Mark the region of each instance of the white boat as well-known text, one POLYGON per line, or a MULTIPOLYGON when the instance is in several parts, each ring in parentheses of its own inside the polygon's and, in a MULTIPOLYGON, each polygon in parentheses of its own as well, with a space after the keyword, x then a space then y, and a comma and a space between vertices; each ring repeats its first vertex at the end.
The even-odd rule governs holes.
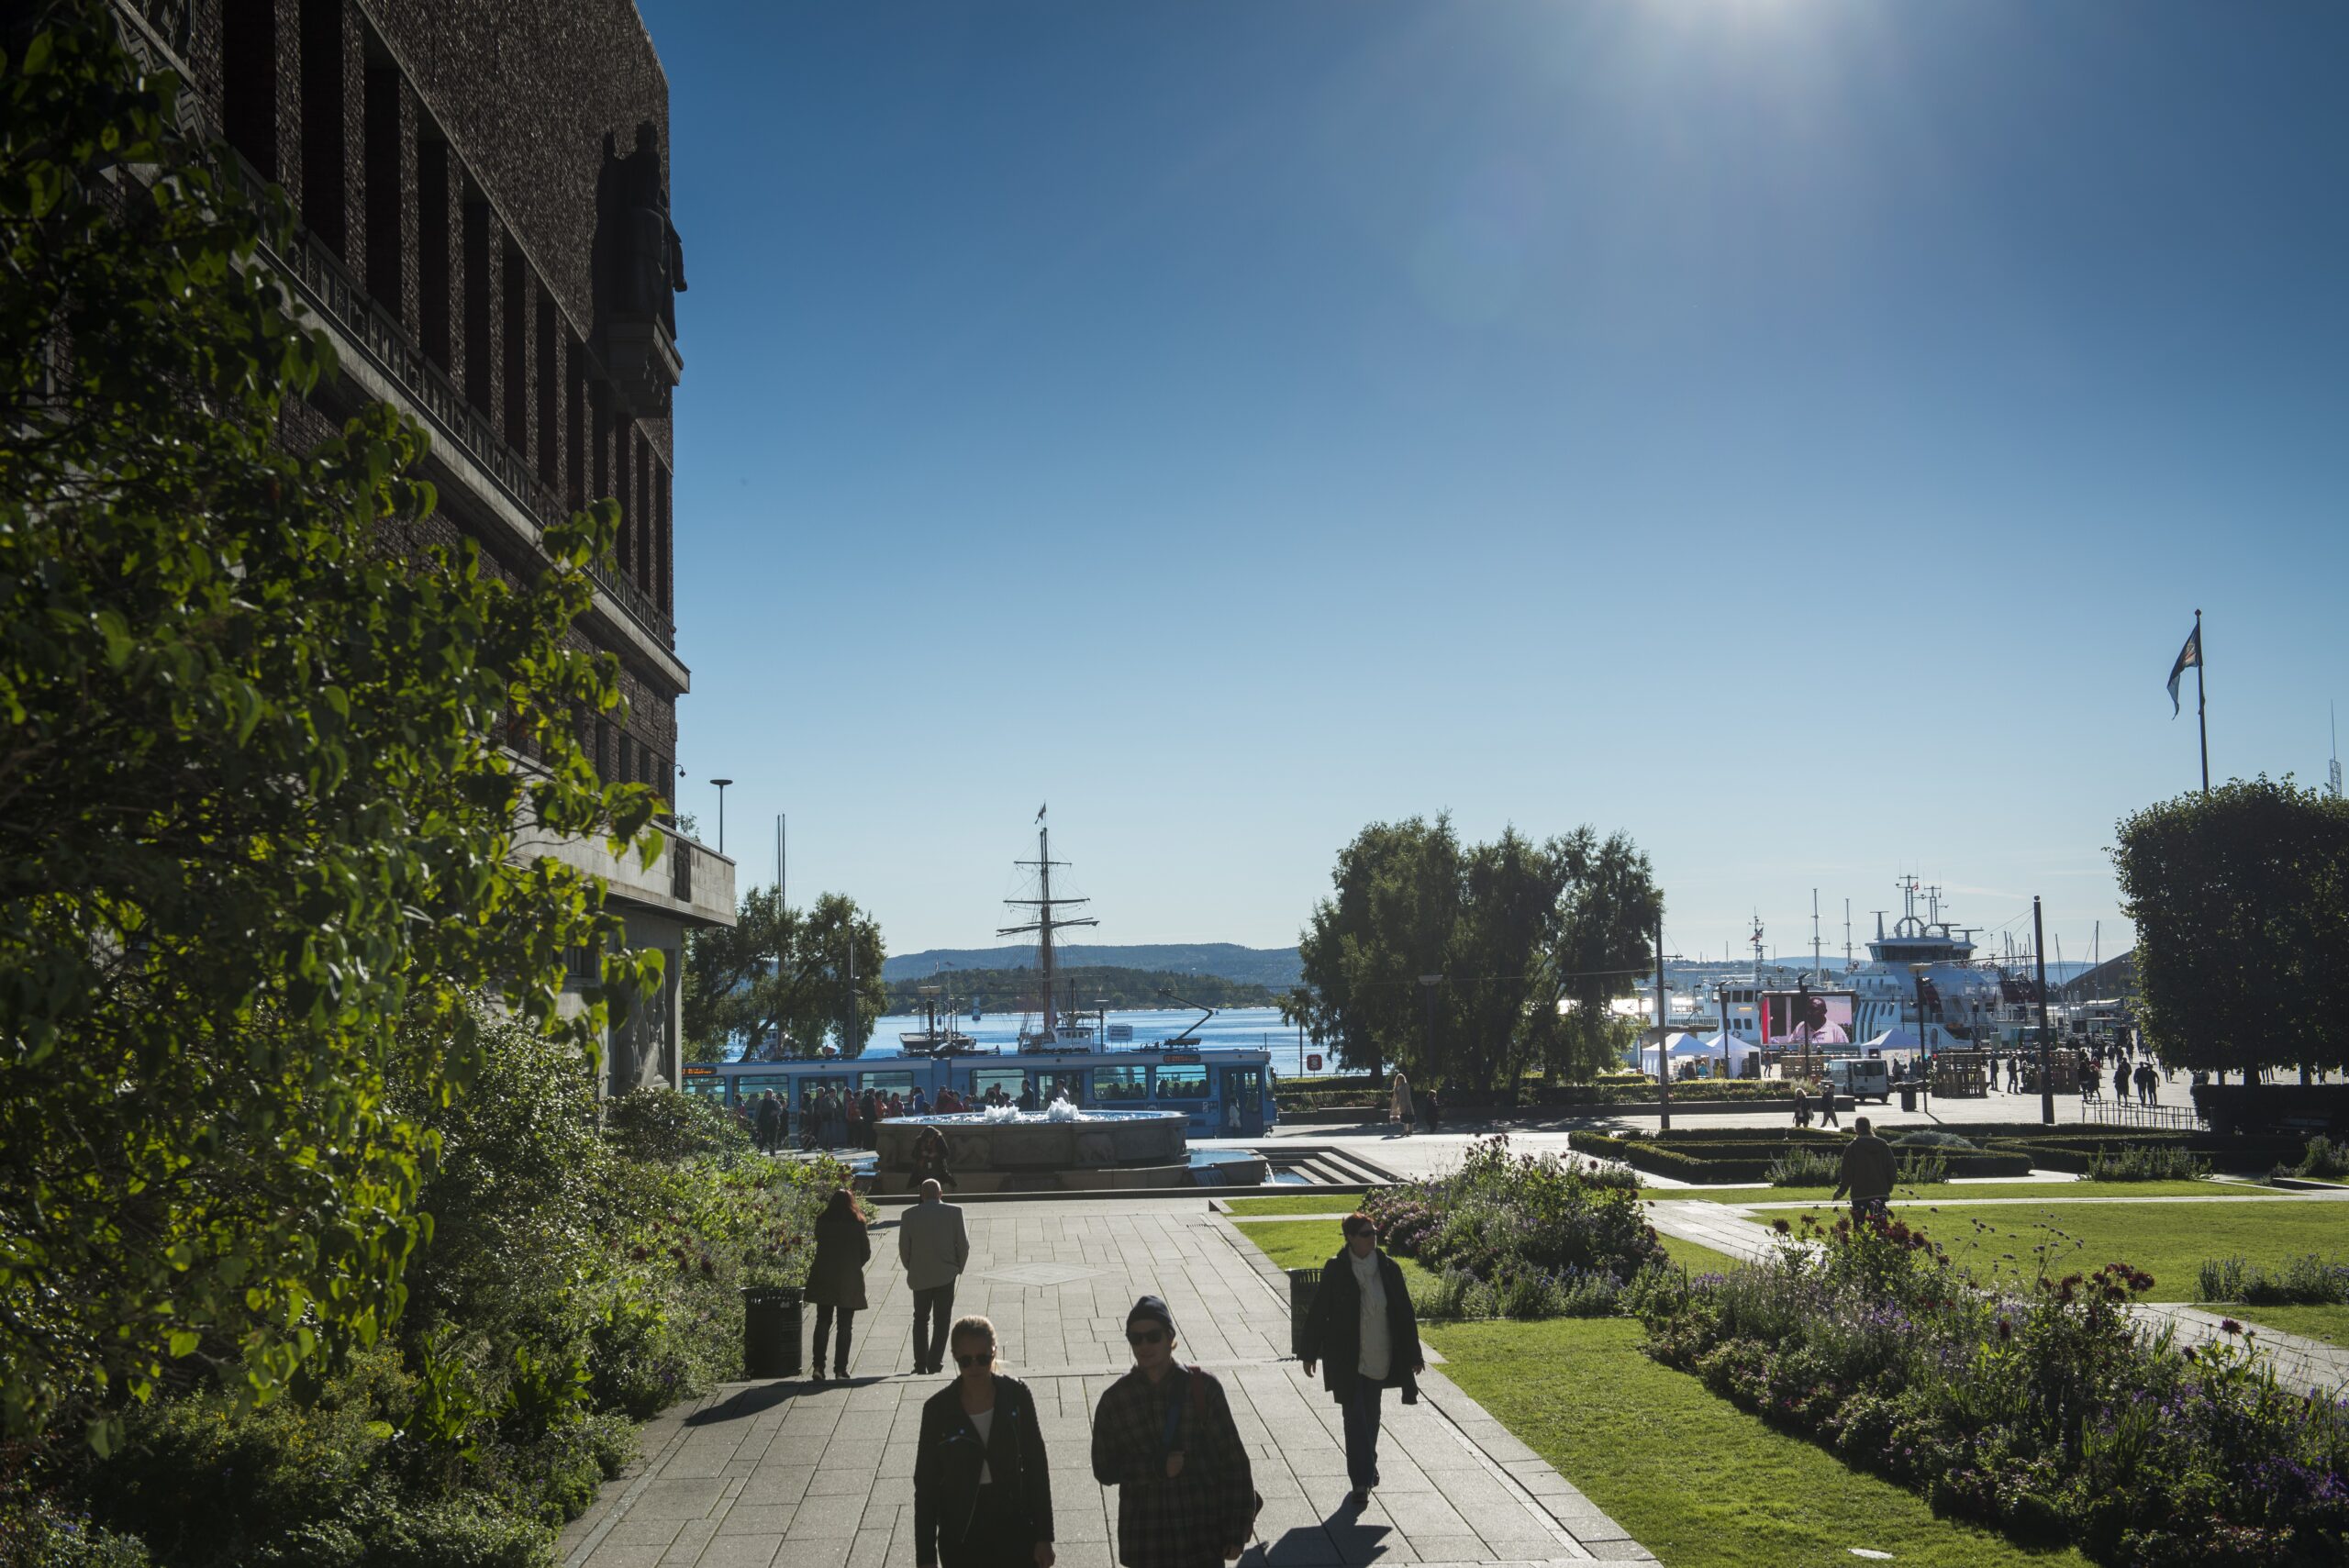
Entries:
POLYGON ((1938 895, 1929 895, 1927 915, 1917 914, 1918 881, 1911 877, 1902 879, 1905 912, 1887 933, 1879 913, 1876 936, 1866 943, 1871 962, 1850 972, 1840 984, 1855 995, 1854 1036, 1864 1040, 1900 1029, 1920 1041, 1926 1051, 1980 1049, 1996 1043, 2001 1008, 2015 1003, 2011 985, 1994 967, 1975 962, 1974 929, 1959 927, 1941 918, 1938 895))

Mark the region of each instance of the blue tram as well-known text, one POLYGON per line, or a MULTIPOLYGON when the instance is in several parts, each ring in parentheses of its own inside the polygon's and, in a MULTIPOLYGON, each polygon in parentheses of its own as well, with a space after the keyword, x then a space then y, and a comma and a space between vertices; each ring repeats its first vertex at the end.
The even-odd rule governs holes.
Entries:
POLYGON ((867 1088, 908 1098, 917 1086, 931 1105, 949 1086, 967 1100, 980 1100, 996 1087, 1011 1101, 1031 1090, 1039 1106, 1059 1095, 1087 1109, 1174 1110, 1188 1116, 1193 1138, 1260 1136, 1276 1120, 1269 1052, 1262 1048, 1161 1045, 1113 1050, 1050 1047, 919 1055, 800 1059, 685 1064, 683 1088, 734 1106, 772 1089, 787 1108, 789 1130, 796 1136, 802 1112, 823 1084, 859 1093, 867 1088))

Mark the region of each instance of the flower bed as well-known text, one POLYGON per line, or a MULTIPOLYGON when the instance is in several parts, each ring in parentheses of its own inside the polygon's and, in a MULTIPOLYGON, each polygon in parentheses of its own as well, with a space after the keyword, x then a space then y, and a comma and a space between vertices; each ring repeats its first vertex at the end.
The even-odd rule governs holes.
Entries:
POLYGON ((1417 1260, 1435 1278, 1420 1294, 1425 1315, 1432 1318, 1591 1316, 1615 1312, 1626 1285, 1665 1261, 1661 1245, 1642 1217, 1635 1189, 1625 1176, 1553 1155, 1511 1157, 1504 1135, 1473 1142, 1461 1168, 1451 1175, 1375 1190, 1365 1199, 1365 1208, 1378 1223, 1389 1251, 1417 1260))
POLYGON ((2338 1564, 2349 1547, 2349 1405, 2290 1394, 2241 1345, 2178 1351, 2165 1335, 2149 1339, 2127 1308, 2154 1281, 2120 1262, 2085 1276, 1971 1279, 1920 1231, 1899 1221, 1854 1229, 1846 1223, 1734 1274, 1660 1279, 1643 1299, 1649 1353, 1773 1422, 1812 1437, 1856 1465, 1916 1488, 1939 1510, 1990 1523, 2026 1541, 2073 1542, 2099 1562, 2154 1567, 2338 1564))

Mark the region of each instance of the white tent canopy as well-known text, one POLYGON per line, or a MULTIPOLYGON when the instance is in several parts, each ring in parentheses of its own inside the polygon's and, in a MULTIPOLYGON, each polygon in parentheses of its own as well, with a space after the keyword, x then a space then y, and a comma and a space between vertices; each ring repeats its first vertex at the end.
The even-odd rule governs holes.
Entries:
MULTIPOLYGON (((1666 1038, 1665 1050, 1675 1063, 1685 1060, 1701 1061, 1709 1057, 1719 1060, 1720 1047, 1686 1032, 1675 1031, 1666 1038)), ((1641 1051, 1642 1070, 1652 1074, 1658 1070, 1658 1049, 1653 1043, 1642 1045, 1641 1051)))
POLYGON ((1895 1027, 1863 1043, 1858 1049, 1864 1053, 1878 1053, 1889 1055, 1895 1052, 1913 1053, 1921 1049, 1916 1034, 1902 1028, 1895 1027))

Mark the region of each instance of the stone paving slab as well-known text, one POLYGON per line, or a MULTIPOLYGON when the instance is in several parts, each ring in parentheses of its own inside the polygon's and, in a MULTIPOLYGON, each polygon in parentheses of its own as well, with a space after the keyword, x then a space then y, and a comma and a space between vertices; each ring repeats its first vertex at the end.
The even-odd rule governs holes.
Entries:
MULTIPOLYGON (((1181 1360, 1212 1369, 1224 1383, 1265 1505, 1246 1568, 1357 1568, 1384 1563, 1492 1567, 1653 1559, 1592 1504, 1432 1367, 1415 1407, 1388 1402, 1381 1457, 1387 1482, 1361 1509, 1347 1506, 1340 1411, 1288 1354, 1286 1278, 1199 1199, 987 1204, 964 1208, 974 1252, 956 1296, 956 1314, 983 1313, 996 1321, 1008 1370, 1033 1389, 1049 1451, 1060 1568, 1113 1568, 1116 1495, 1090 1476, 1090 1415, 1102 1392, 1130 1366, 1122 1314, 1145 1291, 1165 1297, 1181 1331, 1181 1360)), ((910 1469, 920 1406, 946 1380, 910 1375, 910 1298, 896 1264, 894 1225, 878 1225, 847 1381, 729 1384, 646 1425, 640 1459, 562 1535, 565 1568, 904 1568, 912 1562, 910 1469)))

